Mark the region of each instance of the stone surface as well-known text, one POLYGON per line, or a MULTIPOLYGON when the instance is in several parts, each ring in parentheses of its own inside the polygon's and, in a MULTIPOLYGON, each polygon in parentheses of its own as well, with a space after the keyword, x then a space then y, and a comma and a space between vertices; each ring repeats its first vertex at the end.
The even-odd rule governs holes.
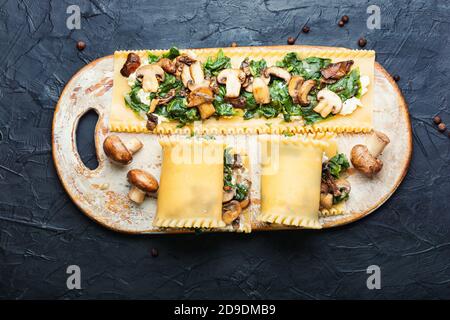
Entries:
MULTIPOLYGON (((366 29, 367 5, 354 0, 330 4, 314 1, 132 1, 25 1, 3 0, 0 4, 0 166, 0 298, 282 298, 309 299, 332 298, 450 298, 448 287, 450 279, 450 221, 448 199, 450 195, 450 139, 444 134, 440 134, 431 120, 438 113, 444 122, 449 121, 447 74, 448 69, 450 5, 444 1, 384 1, 381 5, 381 30, 366 29), (288 36, 298 36, 297 44, 327 45, 357 48, 357 40, 362 36, 369 40, 365 48, 377 50, 377 59, 390 72, 401 76, 399 83, 409 104, 413 126, 415 150, 409 173, 397 192, 377 212, 362 220, 342 228, 318 231, 298 231, 242 234, 210 234, 158 236, 129 236, 111 232, 91 221, 80 212, 65 193, 56 175, 51 156, 51 124, 54 109, 63 86, 80 67, 117 49, 226 46, 234 41, 241 45, 268 45, 285 44, 288 36), (81 30, 67 30, 67 6, 78 3, 82 13, 81 30), (382 290, 368 290, 366 268, 371 265, 381 266, 382 290), (73 264, 80 266, 82 290, 68 290, 66 268, 73 264), (336 23, 344 13, 351 18, 344 28, 339 28, 336 23), (80 52, 75 48, 78 40, 86 41, 86 49, 80 52), (312 29, 308 34, 300 32, 305 23, 312 29), (158 259, 151 256, 151 248, 158 248, 158 259)), ((91 138, 83 131, 79 140, 87 141, 91 138)), ((87 142, 80 149, 93 150, 87 142)), ((87 162, 95 162, 92 150, 87 162)))

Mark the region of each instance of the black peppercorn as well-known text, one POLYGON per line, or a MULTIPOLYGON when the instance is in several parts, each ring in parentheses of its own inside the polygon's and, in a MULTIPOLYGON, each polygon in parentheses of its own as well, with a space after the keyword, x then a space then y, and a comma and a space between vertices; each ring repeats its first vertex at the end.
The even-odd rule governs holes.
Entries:
POLYGON ((350 18, 346 15, 343 15, 345 16, 342 16, 341 21, 345 22, 343 23, 348 23, 349 19, 350 18))
POLYGON ((86 43, 83 41, 78 41, 76 45, 77 49, 80 51, 84 50, 86 47, 86 43))
POLYGON ((340 20, 338 23, 339 28, 340 27, 343 27, 345 25, 344 21, 340 20))
POLYGON ((231 45, 231 47, 237 47, 238 46, 236 42, 232 42, 231 45))
POLYGON ((361 37, 358 41, 358 45, 361 47, 365 47, 367 43, 367 40, 363 37, 361 37))
POLYGON ((435 116, 433 119, 433 122, 437 125, 441 123, 442 121, 440 117, 439 116, 435 116))
POLYGON ((309 33, 310 29, 310 27, 309 26, 305 26, 302 28, 302 32, 305 33, 309 33))
POLYGON ((443 124, 442 122, 438 125, 438 129, 440 132, 444 132, 446 130, 446 126, 444 122, 443 124))
POLYGON ((394 81, 398 82, 400 80, 400 76, 398 75, 394 75, 393 80, 394 78, 394 81))
POLYGON ((288 37, 287 42, 289 45, 293 45, 295 42, 295 38, 293 37, 288 37))

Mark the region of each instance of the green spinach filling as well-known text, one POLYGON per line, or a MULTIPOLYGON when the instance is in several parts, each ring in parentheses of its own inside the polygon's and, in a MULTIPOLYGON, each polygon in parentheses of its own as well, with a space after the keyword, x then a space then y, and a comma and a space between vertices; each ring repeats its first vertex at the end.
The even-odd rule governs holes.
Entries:
MULTIPOLYGON (((321 89, 326 88, 337 94, 343 102, 348 99, 361 96, 361 86, 359 68, 354 69, 343 77, 333 83, 322 82, 321 70, 330 65, 331 60, 317 57, 309 57, 301 60, 296 53, 292 52, 285 55, 285 57, 275 65, 285 69, 293 75, 299 75, 306 80, 315 80, 318 84, 308 93, 309 104, 305 106, 295 103, 289 93, 288 84, 281 79, 273 77, 269 84, 269 89, 271 100, 269 104, 257 104, 253 95, 241 88, 240 101, 243 101, 241 107, 245 121, 256 117, 263 117, 267 119, 275 118, 281 115, 286 122, 292 121, 292 117, 302 117, 306 124, 310 125, 332 116, 331 114, 324 118, 318 113, 313 110, 318 103, 317 94, 321 89)), ((165 72, 165 80, 161 82, 157 93, 150 94, 150 99, 159 98, 164 98, 170 90, 176 89, 176 97, 167 104, 156 107, 155 113, 180 122, 180 127, 200 119, 198 108, 187 108, 185 95, 180 95, 180 91, 184 90, 183 82, 172 75, 165 72)), ((216 77, 223 69, 231 68, 231 59, 220 49, 215 57, 208 57, 203 67, 206 78, 216 77)), ((237 115, 236 107, 225 98, 226 90, 224 85, 219 85, 218 92, 214 95, 213 105, 215 109, 214 116, 219 118, 237 115)), ((125 95, 125 102, 128 107, 139 114, 148 112, 150 106, 141 102, 138 96, 141 85, 138 79, 128 94, 125 95)), ((249 60, 248 67, 253 78, 263 76, 264 71, 267 67, 267 62, 262 58, 261 60, 249 60)), ((148 52, 148 63, 156 63, 162 58, 174 59, 180 55, 180 51, 176 47, 172 47, 169 51, 161 55, 157 55, 148 52)))
POLYGON ((234 156, 231 152, 230 148, 226 148, 224 151, 224 190, 229 192, 234 191, 234 195, 233 200, 241 201, 247 198, 249 192, 248 187, 244 184, 240 183, 236 183, 233 178, 233 166, 235 162, 234 156))

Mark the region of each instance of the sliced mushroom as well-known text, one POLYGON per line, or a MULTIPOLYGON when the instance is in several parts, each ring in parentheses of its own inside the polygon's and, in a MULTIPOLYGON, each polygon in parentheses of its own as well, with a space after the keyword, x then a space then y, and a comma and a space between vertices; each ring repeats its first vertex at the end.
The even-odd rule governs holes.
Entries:
POLYGON ((139 204, 143 202, 147 193, 151 193, 157 191, 159 186, 157 181, 155 177, 149 173, 145 171, 138 169, 133 169, 128 172, 127 177, 128 181, 131 185, 130 192, 129 190, 128 196, 131 200, 139 204))
POLYGON ((104 141, 103 145, 103 149, 108 158, 117 163, 124 165, 131 163, 133 159, 133 155, 140 150, 143 146, 142 142, 138 138, 133 138, 125 142, 122 141, 119 136, 113 135, 109 135, 104 141))
POLYGON ((226 203, 232 200, 233 200, 233 199, 235 195, 235 193, 232 188, 230 191, 225 191, 224 189, 223 194, 223 196, 222 203, 226 203))
POLYGON ((239 217, 240 214, 242 210, 239 201, 233 200, 223 206, 222 220, 223 220, 226 225, 230 224, 239 217))
POLYGON ((196 61, 196 62, 192 63, 190 67, 189 66, 190 75, 191 79, 187 81, 187 86, 189 90, 193 91, 199 88, 206 87, 208 88, 210 85, 210 81, 206 80, 204 75, 203 68, 200 62, 196 61))
POLYGON ((308 97, 309 93, 314 86, 316 85, 316 81, 311 79, 306 81, 302 84, 298 93, 298 99, 299 103, 303 106, 306 106, 310 104, 309 98, 308 97))
POLYGON ((225 98, 224 100, 229 103, 233 105, 233 107, 243 109, 246 105, 246 98, 241 96, 237 97, 239 98, 225 98))
POLYGON ((177 70, 175 63, 171 60, 167 58, 161 58, 157 63, 164 71, 171 74, 175 74, 177 70))
POLYGON ((189 82, 193 80, 192 79, 190 71, 190 67, 187 65, 183 65, 181 73, 181 78, 184 86, 187 87, 189 82))
POLYGON ((350 61, 344 61, 330 64, 325 68, 321 70, 321 73, 323 77, 327 80, 338 80, 345 76, 349 71, 354 62, 353 60, 348 60, 350 61))
POLYGON ((152 113, 147 113, 147 121, 146 126, 148 130, 153 131, 156 127, 158 124, 158 117, 152 113))
POLYGON ((255 100, 257 104, 266 104, 270 103, 271 99, 269 88, 268 86, 261 77, 257 77, 253 79, 252 89, 255 100))
POLYGON ((208 80, 210 80, 210 82, 209 86, 211 89, 215 94, 219 94, 220 88, 219 90, 219 86, 217 82, 217 78, 216 77, 212 77, 208 80))
POLYGON ((176 70, 175 74, 177 78, 180 78, 182 73, 182 71, 185 65, 189 66, 196 61, 196 59, 187 55, 188 54, 183 54, 177 57, 176 57, 174 61, 176 70))
POLYGON ((293 100, 294 103, 299 103, 299 97, 300 89, 304 81, 304 78, 300 76, 292 76, 290 82, 289 80, 288 89, 289 94, 293 100))
POLYGON ((159 99, 155 98, 153 99, 152 99, 150 104, 148 113, 153 113, 158 105, 159 105, 159 99))
POLYGON ((145 92, 157 92, 159 87, 159 81, 164 81, 165 74, 163 69, 159 65, 155 64, 151 64, 149 65, 145 65, 136 70, 136 75, 138 78, 142 78, 142 87, 145 92))
POLYGON ((187 107, 193 107, 198 106, 205 103, 209 103, 213 101, 214 100, 214 96, 212 90, 208 87, 201 87, 192 91, 191 91, 187 97, 187 103, 188 101, 187 107))
MULTIPOLYGON (((254 79, 252 76, 247 78, 248 79, 248 83, 245 87, 243 84, 245 91, 246 91, 250 93, 254 92, 253 91, 253 83, 254 79)), ((262 73, 260 77, 265 83, 265 84, 269 85, 271 79, 269 75, 269 77, 265 77, 264 73, 262 73)))
POLYGON ((360 144, 354 146, 351 151, 351 161, 354 167, 368 177, 371 178, 379 172, 380 172, 383 166, 383 162, 378 157, 384 149, 390 142, 388 136, 381 132, 374 131, 368 141, 367 146, 360 144))
POLYGON ((217 79, 218 83, 222 84, 226 84, 226 98, 237 98, 240 94, 241 84, 245 81, 246 77, 245 73, 239 69, 224 69, 218 74, 217 79))
POLYGON ((241 209, 246 209, 250 204, 250 199, 248 196, 247 198, 241 201, 240 200, 240 205, 241 209))
POLYGON ((332 208, 333 204, 333 195, 330 193, 321 193, 320 196, 320 206, 323 208, 328 209, 332 208))
POLYGON ((125 77, 129 77, 130 75, 131 74, 135 72, 138 67, 139 69, 140 63, 140 57, 136 54, 132 52, 127 55, 127 58, 123 66, 120 71, 121 75, 125 77))
POLYGON ((351 185, 350 185, 349 181, 343 178, 338 178, 340 179, 335 180, 335 183, 337 187, 341 193, 350 193, 351 189, 351 185))
POLYGON ((164 105, 168 103, 176 97, 176 89, 170 89, 166 94, 164 97, 161 97, 157 99, 158 101, 158 105, 164 105))
POLYGON ((280 67, 275 66, 271 66, 273 67, 266 68, 263 72, 266 78, 270 78, 268 77, 273 76, 283 79, 288 84, 291 78, 291 77, 290 73, 286 70, 280 67))
POLYGON ((215 113, 215 109, 212 103, 206 103, 202 104, 197 107, 199 111, 201 119, 207 119, 210 117, 215 113))
POLYGON ((324 88, 318 92, 317 97, 319 101, 317 105, 313 110, 321 115, 321 117, 325 118, 331 113, 335 114, 339 113, 342 108, 342 102, 340 98, 337 94, 326 88, 324 88))

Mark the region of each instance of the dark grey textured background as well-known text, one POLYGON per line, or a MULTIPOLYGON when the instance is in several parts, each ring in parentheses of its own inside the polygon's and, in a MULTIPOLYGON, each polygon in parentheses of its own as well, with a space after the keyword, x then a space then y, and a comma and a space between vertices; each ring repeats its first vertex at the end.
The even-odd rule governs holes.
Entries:
MULTIPOLYGON (((429 119, 437 113, 450 123, 447 104, 449 99, 450 5, 445 1, 261 1, 226 0, 216 1, 88 1, 0 0, 0 298, 285 298, 308 299, 337 298, 450 298, 450 214, 449 210, 450 184, 449 137, 438 133, 429 119), (382 208, 365 219, 344 227, 330 230, 256 233, 250 235, 226 234, 163 236, 130 236, 113 233, 92 222, 78 210, 65 193, 58 179, 51 159, 51 124, 54 108, 64 85, 77 70, 90 61, 119 49, 132 48, 203 47, 228 46, 233 40, 242 45, 266 45, 285 44, 287 36, 298 36, 297 44, 335 45, 355 48, 358 37, 367 36, 368 48, 377 50, 377 59, 390 72, 401 76, 400 85, 409 103, 413 126, 415 150, 409 173, 400 188, 382 208), (82 12, 82 30, 69 31, 65 25, 68 4, 79 4, 82 12), (66 266, 78 264, 82 271, 82 290, 68 291, 66 287, 66 266), (366 268, 373 264, 380 265, 382 274, 382 290, 366 289, 366 268), (382 30, 366 29, 367 8, 371 3, 381 6, 382 30), (351 17, 347 27, 337 28, 337 22, 344 13, 351 17), (74 48, 77 39, 86 41, 87 49, 80 53, 74 48), (306 36, 299 31, 306 22, 312 29, 306 36), (151 248, 159 249, 159 257, 151 258, 151 248)), ((80 147, 90 163, 95 162, 91 142, 84 142, 80 147)), ((82 127, 81 140, 90 141, 89 130, 82 127)))

